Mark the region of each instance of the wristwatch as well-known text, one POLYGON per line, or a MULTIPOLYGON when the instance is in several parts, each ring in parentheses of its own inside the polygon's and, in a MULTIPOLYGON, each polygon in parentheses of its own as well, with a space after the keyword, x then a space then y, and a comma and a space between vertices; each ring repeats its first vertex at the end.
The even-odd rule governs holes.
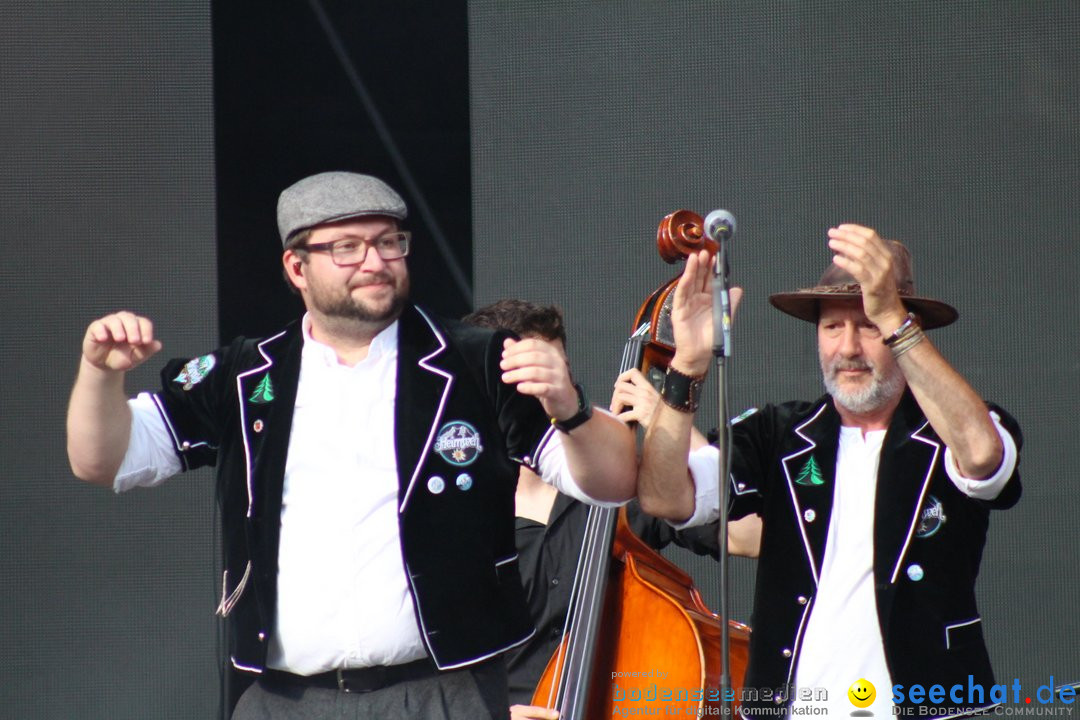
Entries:
POLYGON ((561 432, 568 433, 575 428, 581 425, 590 419, 592 415, 592 406, 590 405, 580 384, 574 382, 574 387, 577 393, 578 399, 578 411, 568 419, 560 421, 553 417, 550 419, 553 426, 561 432))

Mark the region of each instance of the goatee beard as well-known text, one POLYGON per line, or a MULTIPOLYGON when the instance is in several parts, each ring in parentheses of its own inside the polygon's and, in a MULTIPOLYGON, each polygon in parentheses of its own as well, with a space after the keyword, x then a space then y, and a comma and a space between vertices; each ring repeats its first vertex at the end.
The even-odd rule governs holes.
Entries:
POLYGON ((888 376, 884 376, 876 367, 865 361, 848 361, 835 357, 831 362, 822 361, 822 371, 825 388, 837 404, 855 414, 868 414, 876 411, 887 405, 902 391, 905 379, 897 367, 888 376), (842 389, 837 381, 837 373, 841 370, 867 370, 871 370, 871 381, 869 385, 856 390, 842 389))
MULTIPOLYGON (((326 319, 339 325, 345 330, 345 326, 355 323, 367 325, 388 325, 400 316, 408 301, 410 287, 407 277, 395 289, 393 296, 388 304, 384 306, 378 303, 366 303, 353 297, 350 291, 333 298, 321 298, 315 303, 319 311, 326 319)), ((381 276, 370 279, 367 284, 385 283, 393 284, 394 280, 389 276, 381 276)))
POLYGON ((356 321, 364 323, 380 323, 394 320, 401 314, 408 299, 407 294, 395 294, 390 304, 383 309, 375 309, 354 301, 349 297, 344 298, 337 302, 323 308, 323 314, 329 318, 336 318, 348 321, 356 321))

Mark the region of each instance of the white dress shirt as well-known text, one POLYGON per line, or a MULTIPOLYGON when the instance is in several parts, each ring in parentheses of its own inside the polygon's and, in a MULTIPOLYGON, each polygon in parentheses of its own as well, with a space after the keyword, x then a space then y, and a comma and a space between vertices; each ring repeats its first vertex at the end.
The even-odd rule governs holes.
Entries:
MULTIPOLYGON (((308 675, 332 669, 406 663, 426 656, 406 578, 398 528, 398 481, 394 437, 398 326, 396 322, 373 338, 366 358, 352 367, 341 364, 332 348, 311 338, 309 317, 303 320, 304 342, 297 396, 285 470, 279 548, 277 617, 269 641, 267 666, 308 675)), ((166 426, 151 395, 144 393, 129 402, 134 416, 128 450, 113 485, 117 492, 156 485, 182 469, 166 426)), ((559 433, 554 433, 542 450, 538 463, 541 476, 562 492, 583 501, 594 502, 580 490, 567 468, 559 433)))
MULTIPOLYGON (((827 717, 847 717, 853 708, 847 694, 849 687, 860 679, 870 680, 876 690, 875 700, 868 709, 877 717, 892 717, 891 685, 878 618, 873 574, 874 514, 877 474, 885 430, 862 433, 859 428, 841 427, 832 508, 820 577, 795 673, 795 688, 827 690, 827 717)), ((821 700, 796 701, 792 705, 792 716, 816 712, 806 708, 821 708, 821 700)))

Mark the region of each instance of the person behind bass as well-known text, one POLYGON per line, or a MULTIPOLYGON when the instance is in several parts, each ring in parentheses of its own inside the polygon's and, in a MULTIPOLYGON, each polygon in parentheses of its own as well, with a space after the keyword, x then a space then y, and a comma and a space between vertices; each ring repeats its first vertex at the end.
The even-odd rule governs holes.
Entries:
MULTIPOLYGON (((536 684, 563 637, 574 574, 582 546, 589 506, 557 491, 529 469, 521 467, 515 499, 515 537, 524 588, 537 632, 531 640, 507 654, 512 720, 547 720, 559 716, 556 711, 530 705, 536 684)), ((566 333, 561 311, 556 306, 543 306, 516 299, 505 299, 481 308, 462 319, 466 323, 494 329, 510 330, 520 337, 544 339, 565 354, 566 333)), ((628 522, 634 532, 656 550, 673 542, 700 555, 718 555, 717 522, 676 532, 670 524, 644 514, 633 500, 627 507, 628 522)), ((620 375, 615 384, 611 409, 623 421, 648 425, 660 397, 640 372, 633 369, 620 375)), ((756 557, 760 532, 760 519, 751 515, 729 526, 729 553, 756 557)), ((695 430, 695 443, 706 444, 706 440, 695 430)))

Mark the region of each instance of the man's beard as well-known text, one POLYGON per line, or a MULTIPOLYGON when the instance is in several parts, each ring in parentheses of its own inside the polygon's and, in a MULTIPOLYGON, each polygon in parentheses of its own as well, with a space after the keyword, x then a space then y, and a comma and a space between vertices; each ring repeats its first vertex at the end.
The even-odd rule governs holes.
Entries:
POLYGON ((894 366, 888 375, 883 374, 881 370, 864 360, 845 360, 835 355, 832 360, 827 362, 823 357, 821 363, 825 388, 837 404, 854 413, 867 414, 878 410, 892 402, 903 390, 905 379, 898 366, 894 366), (871 370, 871 383, 855 390, 842 389, 837 380, 837 373, 842 370, 865 370, 871 370))
MULTIPOLYGON (((364 323, 387 323, 397 318, 401 313, 408 300, 409 290, 408 278, 405 276, 400 287, 395 286, 393 295, 389 303, 384 305, 367 302, 354 298, 350 290, 328 297, 316 290, 311 295, 314 306, 324 317, 346 322, 353 321, 364 323)), ((389 277, 371 278, 371 283, 384 282, 393 283, 393 278, 389 277)))

